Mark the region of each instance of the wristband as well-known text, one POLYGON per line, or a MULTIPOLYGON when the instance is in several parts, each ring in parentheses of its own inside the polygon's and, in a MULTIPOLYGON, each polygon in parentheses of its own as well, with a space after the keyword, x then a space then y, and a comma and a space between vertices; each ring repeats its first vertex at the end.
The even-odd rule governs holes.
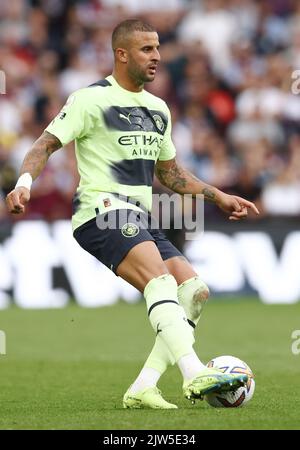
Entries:
POLYGON ((29 190, 31 189, 32 181, 32 176, 28 173, 23 173, 19 178, 16 184, 15 188, 20 187, 24 187, 28 189, 29 190))

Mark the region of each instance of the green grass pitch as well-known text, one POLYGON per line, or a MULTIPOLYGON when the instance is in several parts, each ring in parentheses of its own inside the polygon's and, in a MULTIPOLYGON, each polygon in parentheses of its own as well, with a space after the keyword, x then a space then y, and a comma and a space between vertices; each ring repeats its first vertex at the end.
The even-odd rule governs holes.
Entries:
POLYGON ((177 404, 180 408, 174 411, 138 410, 123 410, 122 405, 123 394, 138 372, 151 348, 154 337, 142 302, 135 305, 129 305, 122 302, 115 306, 96 309, 82 309, 73 304, 62 310, 21 310, 14 307, 0 312, 0 329, 5 331, 7 342, 7 354, 0 357, 0 382, 1 388, 0 429, 132 429, 160 430, 243 429, 300 429, 300 355, 294 355, 291 350, 293 330, 300 329, 300 303, 293 305, 264 305, 256 299, 252 299, 210 300, 204 312, 196 333, 196 349, 201 359, 206 363, 212 357, 229 354, 239 357, 247 362, 255 373, 256 390, 252 401, 244 408, 214 409, 204 402, 198 402, 193 407, 181 394, 181 377, 177 367, 171 367, 159 383, 166 399, 177 404))

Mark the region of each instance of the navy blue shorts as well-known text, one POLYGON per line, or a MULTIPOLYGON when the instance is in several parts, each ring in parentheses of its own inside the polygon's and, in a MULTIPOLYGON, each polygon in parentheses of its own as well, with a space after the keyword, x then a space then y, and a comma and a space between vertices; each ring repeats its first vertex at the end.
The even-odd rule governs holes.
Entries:
POLYGON ((132 210, 123 209, 108 212, 90 220, 76 229, 74 232, 74 237, 81 247, 95 257, 115 273, 119 264, 127 254, 131 248, 142 242, 149 241, 154 241, 160 253, 163 260, 178 256, 183 256, 181 252, 170 242, 159 228, 155 219, 147 214, 132 210))

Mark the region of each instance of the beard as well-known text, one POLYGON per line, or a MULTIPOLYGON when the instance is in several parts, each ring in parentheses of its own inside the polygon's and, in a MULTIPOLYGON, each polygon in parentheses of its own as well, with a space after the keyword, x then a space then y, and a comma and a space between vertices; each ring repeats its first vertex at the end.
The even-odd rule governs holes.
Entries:
POLYGON ((128 73, 130 77, 135 83, 140 84, 153 81, 155 77, 155 73, 153 74, 148 73, 149 67, 143 68, 132 61, 128 67, 128 73))

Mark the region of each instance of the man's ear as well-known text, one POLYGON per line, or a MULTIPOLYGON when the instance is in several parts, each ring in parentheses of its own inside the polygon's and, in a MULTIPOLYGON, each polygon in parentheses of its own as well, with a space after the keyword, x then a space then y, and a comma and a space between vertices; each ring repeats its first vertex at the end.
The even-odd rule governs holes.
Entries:
POLYGON ((120 61, 122 63, 127 63, 128 59, 128 53, 126 49, 118 48, 115 51, 116 59, 120 61))

